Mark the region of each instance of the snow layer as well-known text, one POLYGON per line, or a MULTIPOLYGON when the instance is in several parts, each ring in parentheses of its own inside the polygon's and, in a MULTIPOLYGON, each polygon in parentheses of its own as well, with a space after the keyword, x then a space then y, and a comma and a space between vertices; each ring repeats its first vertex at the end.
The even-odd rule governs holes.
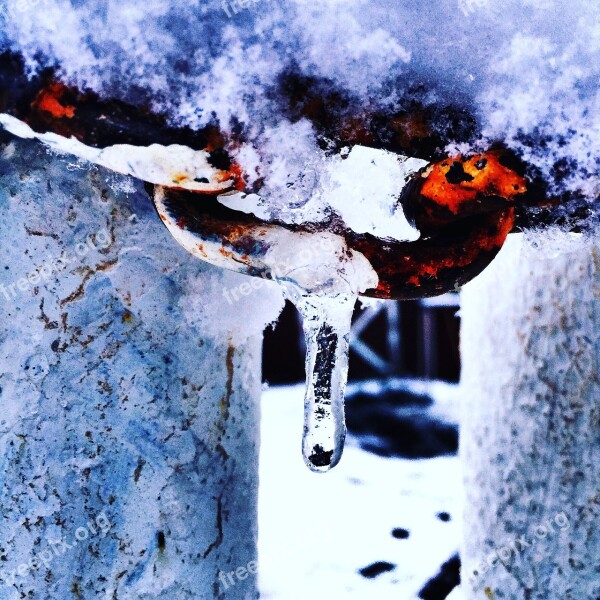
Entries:
POLYGON ((305 468, 294 432, 299 430, 301 421, 303 386, 286 388, 272 388, 264 393, 262 403, 262 429, 259 504, 259 581, 261 597, 267 600, 362 600, 366 598, 416 600, 419 590, 455 551, 459 542, 461 527, 460 467, 456 456, 417 461, 381 458, 360 450, 350 436, 341 463, 325 476, 316 476, 305 468), (396 568, 373 579, 364 578, 357 571, 378 561, 388 561, 396 568), (390 534, 395 527, 409 530, 409 539, 396 539, 390 534), (435 516, 440 512, 449 512, 453 518, 444 523, 435 516))
POLYGON ((173 121, 198 126, 216 118, 226 127, 241 126, 251 147, 240 154, 240 160, 257 177, 264 177, 268 203, 284 205, 291 219, 304 219, 319 180, 326 169, 313 127, 307 122, 289 122, 283 114, 277 89, 282 72, 292 70, 307 76, 325 78, 360 108, 401 107, 409 89, 425 103, 459 104, 478 119, 482 137, 479 147, 500 139, 519 151, 553 183, 551 191, 580 190, 591 200, 599 194, 600 118, 598 79, 600 72, 600 4, 583 0, 566 3, 560 0, 438 0, 431 2, 336 0, 314 3, 303 0, 256 0, 244 8, 230 0, 215 0, 178 3, 159 0, 85 3, 65 0, 8 0, 0 19, 5 45, 24 52, 32 68, 39 67, 38 52, 59 63, 68 82, 133 101, 150 100, 156 109, 167 109, 173 121))

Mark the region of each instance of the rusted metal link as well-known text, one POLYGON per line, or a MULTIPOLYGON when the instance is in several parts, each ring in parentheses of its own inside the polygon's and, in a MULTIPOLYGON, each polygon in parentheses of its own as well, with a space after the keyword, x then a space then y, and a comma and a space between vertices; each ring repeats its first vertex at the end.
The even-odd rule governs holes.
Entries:
MULTIPOLYGON (((178 188, 176 178, 171 186, 161 186, 160 216, 167 223, 197 238, 200 258, 252 275, 274 277, 261 260, 269 246, 270 236, 302 232, 331 231, 342 237, 350 249, 363 253, 379 276, 379 286, 364 292, 366 296, 403 299, 437 295, 457 288, 481 272, 497 254, 509 232, 533 224, 538 226, 553 224, 552 206, 561 202, 546 198, 542 183, 528 179, 526 166, 507 150, 498 146, 478 155, 446 157, 432 162, 412 179, 399 196, 398 201, 408 218, 422 234, 415 242, 401 242, 355 233, 334 217, 326 223, 294 225, 278 222, 266 222, 254 216, 226 208, 216 197, 227 189, 205 187, 203 194, 178 188), (203 247, 203 240, 221 255, 219 260, 203 247)), ((77 90, 58 81, 52 68, 30 78, 26 77, 23 60, 17 54, 0 54, 0 111, 22 121, 38 133, 50 132, 66 138, 75 138, 87 146, 105 148, 120 144, 139 146, 176 144, 207 153, 209 165, 223 172, 219 180, 229 182, 229 190, 258 191, 246 189, 244 174, 227 151, 228 144, 241 144, 214 123, 198 131, 170 126, 166 116, 152 113, 147 106, 134 106, 115 99, 103 99, 93 92, 77 90)), ((340 132, 340 143, 354 140, 357 131, 362 131, 360 142, 374 145, 375 141, 356 122, 347 120, 340 132)), ((391 115, 390 120, 408 136, 412 130, 420 139, 426 135, 427 126, 421 113, 416 124, 391 115)))

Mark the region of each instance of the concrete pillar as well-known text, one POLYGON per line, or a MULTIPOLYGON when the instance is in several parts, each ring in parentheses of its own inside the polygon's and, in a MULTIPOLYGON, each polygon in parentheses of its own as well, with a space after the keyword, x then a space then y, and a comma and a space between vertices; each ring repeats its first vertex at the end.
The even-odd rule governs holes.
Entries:
POLYGON ((38 143, 13 140, 3 133, 0 139, 0 307, 0 454, 1 460, 0 599, 28 598, 193 599, 203 598, 256 599, 257 488, 261 332, 263 324, 249 318, 260 299, 228 309, 246 328, 231 326, 221 289, 239 284, 241 276, 222 273, 189 256, 173 240, 159 220, 141 183, 65 158, 52 156, 38 143), (224 574, 238 570, 230 579, 224 574))
POLYGON ((464 599, 557 600, 597 600, 600 596, 600 250, 597 241, 577 240, 571 235, 546 233, 537 238, 535 247, 523 243, 520 236, 513 237, 488 270, 463 289, 462 304, 463 413, 460 450, 464 467, 466 495, 462 582, 464 599))

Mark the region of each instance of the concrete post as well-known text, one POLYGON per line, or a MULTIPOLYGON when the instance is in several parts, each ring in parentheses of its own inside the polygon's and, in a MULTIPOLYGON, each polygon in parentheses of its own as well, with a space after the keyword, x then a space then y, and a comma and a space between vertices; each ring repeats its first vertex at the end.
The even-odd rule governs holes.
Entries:
POLYGON ((461 437, 461 453, 465 474, 466 498, 462 580, 465 599, 556 600, 597 600, 600 596, 600 284, 600 252, 597 242, 578 240, 569 234, 541 235, 535 248, 522 243, 520 237, 514 237, 486 272, 466 287, 462 296, 463 415, 461 437))
MULTIPOLYGON (((1 468, 0 600, 30 597, 63 600, 68 598, 145 599, 256 599, 257 489, 261 327, 248 325, 245 337, 235 336, 226 317, 219 319, 222 289, 239 283, 240 276, 225 274, 194 259, 175 243, 159 220, 141 184, 93 167, 72 164, 74 159, 50 156, 39 143, 13 140, 4 134, 0 141, 0 303, 3 317, 0 326, 0 444, 1 468)), ((236 309, 241 320, 252 311, 241 303, 236 309)))

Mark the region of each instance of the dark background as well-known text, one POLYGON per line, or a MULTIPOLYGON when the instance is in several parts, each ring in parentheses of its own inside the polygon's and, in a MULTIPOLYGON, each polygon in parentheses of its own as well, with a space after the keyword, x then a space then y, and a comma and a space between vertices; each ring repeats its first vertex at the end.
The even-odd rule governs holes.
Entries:
MULTIPOLYGON (((390 370, 382 372, 351 348, 350 355, 349 380, 353 381, 390 376, 399 376, 458 381, 460 372, 459 337, 459 324, 457 295, 449 294, 433 305, 426 301, 397 301, 398 319, 399 350, 394 357, 390 355, 387 342, 390 331, 386 311, 380 307, 376 308, 377 314, 360 336, 367 345, 390 363, 390 370)), ((270 328, 265 332, 263 355, 263 380, 272 385, 297 383, 304 380, 304 347, 301 320, 294 306, 288 302, 274 329, 270 328)), ((357 307, 352 322, 357 320, 363 311, 357 307)))

